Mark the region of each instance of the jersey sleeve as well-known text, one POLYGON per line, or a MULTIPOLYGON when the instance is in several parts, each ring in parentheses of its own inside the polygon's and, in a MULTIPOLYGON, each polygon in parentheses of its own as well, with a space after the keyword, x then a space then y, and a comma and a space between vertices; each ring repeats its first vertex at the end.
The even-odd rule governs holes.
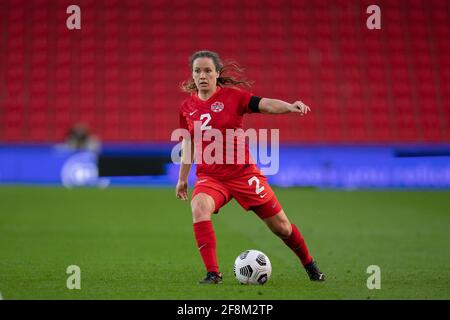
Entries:
POLYGON ((254 95, 248 91, 240 90, 239 95, 240 93, 240 109, 242 114, 249 113, 256 113, 260 112, 259 109, 259 103, 262 98, 254 95))

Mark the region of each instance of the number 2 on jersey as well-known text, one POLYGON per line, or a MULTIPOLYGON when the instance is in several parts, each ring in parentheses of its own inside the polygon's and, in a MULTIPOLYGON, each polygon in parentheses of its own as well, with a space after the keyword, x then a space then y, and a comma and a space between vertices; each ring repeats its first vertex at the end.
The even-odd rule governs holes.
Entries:
POLYGON ((208 125, 211 119, 211 115, 208 113, 204 114, 201 114, 200 119, 202 121, 201 130, 208 130, 212 128, 212 126, 208 125), (204 121, 203 123, 203 119, 207 119, 204 121))
POLYGON ((259 179, 255 176, 254 176, 248 180, 248 185, 250 186, 254 183, 252 182, 256 182, 256 188, 255 190, 256 194, 260 194, 265 189, 264 186, 260 187, 260 183, 259 179))

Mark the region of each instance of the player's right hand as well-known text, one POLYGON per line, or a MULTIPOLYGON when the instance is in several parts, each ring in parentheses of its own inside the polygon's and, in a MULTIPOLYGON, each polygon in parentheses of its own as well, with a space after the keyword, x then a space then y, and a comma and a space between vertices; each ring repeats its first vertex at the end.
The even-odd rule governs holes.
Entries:
POLYGON ((188 183, 187 181, 181 181, 179 180, 176 187, 176 196, 178 199, 185 200, 185 201, 188 200, 188 195, 187 191, 188 183))

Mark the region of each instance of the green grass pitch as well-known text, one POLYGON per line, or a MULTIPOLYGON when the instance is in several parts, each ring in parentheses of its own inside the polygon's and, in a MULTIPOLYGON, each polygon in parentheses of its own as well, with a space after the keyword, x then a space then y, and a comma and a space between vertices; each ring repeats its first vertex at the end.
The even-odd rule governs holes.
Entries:
POLYGON ((296 299, 450 299, 450 192, 424 191, 325 191, 305 189, 275 189, 277 196, 292 222, 296 223, 306 240, 312 254, 328 277, 325 283, 311 283, 293 253, 252 213, 246 213, 233 201, 213 217, 218 243, 218 260, 225 282, 217 286, 201 286, 196 283, 205 273, 193 236, 191 216, 188 203, 176 200, 173 189, 137 188, 81 189, 68 190, 61 187, 0 187, 0 295, 6 299, 296 299), (242 286, 234 278, 232 269, 235 256, 247 249, 257 249, 266 253, 272 262, 273 275, 265 286, 242 286), (381 269, 381 290, 369 290, 366 285, 368 265, 378 265, 381 269), (78 265, 81 269, 81 290, 68 290, 65 284, 70 275, 65 272, 69 265, 78 265))

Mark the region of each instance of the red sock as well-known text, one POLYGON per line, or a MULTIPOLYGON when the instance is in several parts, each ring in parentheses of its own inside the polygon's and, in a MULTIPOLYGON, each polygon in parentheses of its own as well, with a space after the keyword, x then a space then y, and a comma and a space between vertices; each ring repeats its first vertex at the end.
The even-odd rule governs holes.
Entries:
POLYGON ((218 272, 218 265, 216 255, 216 240, 212 222, 209 220, 205 221, 201 221, 193 224, 194 233, 201 256, 207 271, 208 272, 218 272))
POLYGON ((303 237, 297 228, 294 224, 291 224, 292 228, 292 232, 289 238, 287 239, 283 239, 283 240, 287 246, 293 250, 294 252, 299 258, 304 266, 310 263, 313 259, 310 255, 306 245, 303 237))

